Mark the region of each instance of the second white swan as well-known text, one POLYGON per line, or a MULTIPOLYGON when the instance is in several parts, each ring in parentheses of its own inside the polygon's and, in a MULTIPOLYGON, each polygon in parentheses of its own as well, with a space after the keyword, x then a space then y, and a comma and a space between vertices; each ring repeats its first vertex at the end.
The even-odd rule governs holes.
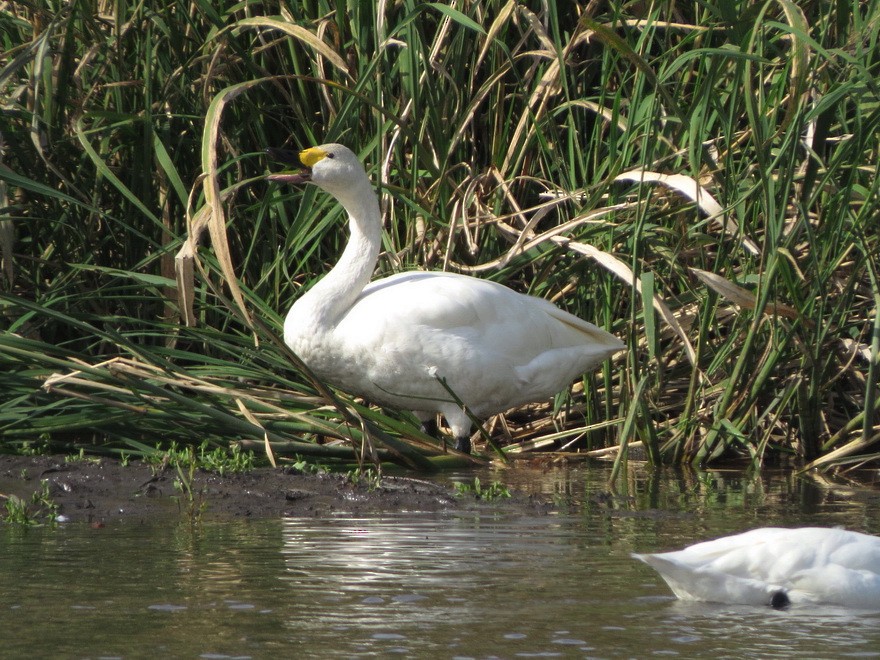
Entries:
POLYGON ((804 603, 820 603, 860 608, 880 609, 880 538, 843 529, 806 527, 802 528, 762 528, 697 544, 675 552, 632 555, 655 568, 679 599, 750 605, 768 605, 778 608, 804 603))

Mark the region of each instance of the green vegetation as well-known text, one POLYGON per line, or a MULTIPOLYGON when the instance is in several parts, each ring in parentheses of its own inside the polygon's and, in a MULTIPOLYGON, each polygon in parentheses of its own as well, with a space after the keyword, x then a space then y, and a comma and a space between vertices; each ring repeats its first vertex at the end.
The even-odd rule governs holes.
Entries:
MULTIPOLYGON (((75 454, 68 455, 65 460, 69 463, 90 461, 98 463, 101 459, 94 456, 88 455, 83 447, 80 447, 79 451, 75 454)), ((127 462, 123 457, 119 457, 123 462, 127 462)))
POLYGON ((173 483, 174 489, 180 493, 179 506, 182 501, 186 508, 189 520, 193 523, 199 522, 208 504, 205 498, 206 493, 204 489, 197 489, 194 480, 199 464, 198 458, 192 446, 188 446, 181 450, 166 455, 169 464, 175 468, 177 475, 173 483))
POLYGON ((212 450, 208 450, 208 443, 204 441, 199 448, 198 463, 200 467, 209 471, 215 472, 222 476, 228 472, 238 473, 253 470, 255 459, 252 451, 243 451, 238 443, 227 447, 216 447, 212 450))
POLYGON ((382 486, 382 475, 380 471, 369 467, 364 468, 359 467, 351 470, 347 473, 347 478, 350 483, 355 486, 362 486, 371 492, 376 490, 382 486))
POLYGON ((278 340, 284 310, 334 262, 345 240, 342 213, 326 195, 268 185, 264 148, 341 141, 359 150, 384 195, 387 234, 380 274, 411 268, 450 269, 490 278, 550 300, 626 339, 631 349, 548 406, 519 411, 487 429, 500 443, 585 450, 641 439, 651 461, 709 463, 740 456, 759 466, 767 457, 792 455, 805 466, 844 466, 877 458, 880 336, 878 132, 880 128, 880 1, 864 2, 532 3, 498 0, 441 3, 310 2, 212 5, 169 0, 163 3, 10 3, 0 11, 0 135, 0 442, 4 451, 42 450, 144 456, 158 438, 192 447, 246 440, 326 463, 363 456, 429 470, 439 452, 408 414, 371 409, 316 382, 278 340))
POLYGON ((58 505, 51 499, 48 480, 41 480, 40 490, 33 493, 29 501, 20 498, 14 495, 0 495, 0 499, 5 500, 6 515, 0 517, 0 521, 10 524, 29 526, 41 524, 41 520, 50 523, 54 523, 58 517, 58 505))
POLYGON ((510 498, 511 494, 508 488, 503 484, 497 481, 494 481, 486 487, 482 486, 479 478, 475 477, 472 484, 460 482, 455 482, 454 487, 456 496, 472 495, 474 498, 483 500, 489 502, 501 499, 510 498))
MULTIPOLYGON (((203 470, 215 473, 222 476, 228 473, 239 473, 253 470, 255 463, 255 458, 252 452, 242 450, 238 444, 210 448, 208 441, 203 441, 197 448, 192 445, 181 446, 173 441, 167 449, 158 448, 151 452, 145 453, 144 460, 151 465, 154 473, 169 467, 177 473, 173 483, 175 489, 179 494, 179 501, 186 505, 186 510, 191 521, 198 522, 208 505, 204 491, 197 488, 195 484, 196 471, 203 470)), ((128 459, 127 454, 120 459, 127 463, 128 459)))
MULTIPOLYGON (((191 445, 181 446, 173 441, 167 449, 159 447, 144 456, 144 460, 155 468, 170 466, 178 469, 182 467, 189 472, 200 469, 216 473, 222 476, 228 473, 240 473, 252 470, 255 465, 255 458, 252 451, 243 451, 239 445, 210 447, 209 442, 205 441, 198 446, 197 450, 191 445)), ((120 459, 124 462, 128 462, 129 458, 126 454, 120 459)))
POLYGON ((296 456, 290 466, 295 471, 305 474, 324 474, 329 472, 329 468, 325 465, 299 456, 296 456))

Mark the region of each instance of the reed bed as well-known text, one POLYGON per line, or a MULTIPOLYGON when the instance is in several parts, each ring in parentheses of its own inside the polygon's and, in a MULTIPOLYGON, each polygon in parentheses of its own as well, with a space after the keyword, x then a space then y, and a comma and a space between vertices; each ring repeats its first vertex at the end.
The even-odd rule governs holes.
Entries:
POLYGON ((880 2, 529 3, 495 0, 443 3, 309 0, 294 7, 265 1, 229 5, 169 0, 155 3, 54 2, 0 3, 2 161, 0 167, 0 442, 4 451, 85 449, 95 453, 148 452, 158 443, 255 442, 269 454, 293 453, 319 460, 391 460, 422 470, 442 464, 442 449, 421 434, 409 413, 378 410, 319 383, 278 340, 283 314, 297 295, 329 270, 345 242, 342 211, 316 189, 290 190, 267 184, 265 148, 341 141, 358 150, 382 194, 387 234, 377 275, 415 268, 454 270, 492 279, 546 299, 625 338, 630 349, 556 399, 488 421, 485 429, 510 455, 535 449, 585 452, 640 441, 654 463, 795 459, 803 468, 846 469, 878 458, 878 316, 880 72, 880 2))

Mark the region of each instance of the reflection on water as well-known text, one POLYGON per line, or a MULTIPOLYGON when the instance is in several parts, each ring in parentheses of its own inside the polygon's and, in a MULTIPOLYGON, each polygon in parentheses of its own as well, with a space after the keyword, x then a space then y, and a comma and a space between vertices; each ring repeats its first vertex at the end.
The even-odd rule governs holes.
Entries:
MULTIPOLYGON (((676 656, 683 657, 880 657, 880 614, 824 608, 785 611, 676 602, 654 571, 628 557, 630 552, 666 549, 766 524, 842 526, 878 534, 878 492, 868 489, 821 486, 780 474, 750 480, 734 473, 644 475, 635 472, 609 492, 605 467, 517 469, 480 475, 481 481, 503 480, 516 488, 556 499, 562 514, 477 511, 273 521, 166 525, 116 524, 97 531, 82 524, 25 530, 0 526, 0 629, 4 630, 1 657, 50 654, 67 657, 198 656, 215 658, 236 657, 615 657, 676 656)), ((473 472, 460 477, 472 482, 473 472)))
POLYGON ((489 621, 499 622, 499 641, 520 639, 530 630, 523 617, 548 607, 562 595, 555 587, 557 569, 573 559, 570 552, 579 544, 576 527, 551 519, 493 517, 471 514, 461 517, 350 519, 323 521, 286 520, 284 526, 285 579, 297 599, 308 604, 308 614, 296 622, 296 628, 307 629, 319 648, 345 639, 345 645, 337 650, 348 653, 401 651, 420 652, 482 648, 489 621))

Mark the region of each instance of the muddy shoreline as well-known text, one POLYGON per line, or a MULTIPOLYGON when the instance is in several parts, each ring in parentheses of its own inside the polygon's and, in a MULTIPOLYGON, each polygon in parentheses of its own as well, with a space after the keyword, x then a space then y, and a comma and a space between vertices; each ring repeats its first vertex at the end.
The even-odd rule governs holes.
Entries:
POLYGON ((248 472, 219 474, 199 469, 194 472, 188 489, 180 488, 181 481, 176 468, 151 466, 140 461, 131 461, 127 466, 114 459, 73 459, 63 456, 3 456, 0 461, 0 518, 6 518, 5 503, 10 498, 25 506, 35 520, 46 519, 48 506, 56 505, 61 521, 101 524, 118 520, 144 521, 169 516, 198 517, 203 519, 269 518, 283 516, 313 517, 345 514, 354 515, 399 512, 443 512, 478 507, 526 509, 532 513, 549 512, 554 508, 550 503, 514 493, 512 497, 486 502, 469 494, 457 496, 452 487, 412 477, 382 476, 378 483, 363 479, 356 483, 342 474, 305 474, 289 468, 257 468, 248 472))

